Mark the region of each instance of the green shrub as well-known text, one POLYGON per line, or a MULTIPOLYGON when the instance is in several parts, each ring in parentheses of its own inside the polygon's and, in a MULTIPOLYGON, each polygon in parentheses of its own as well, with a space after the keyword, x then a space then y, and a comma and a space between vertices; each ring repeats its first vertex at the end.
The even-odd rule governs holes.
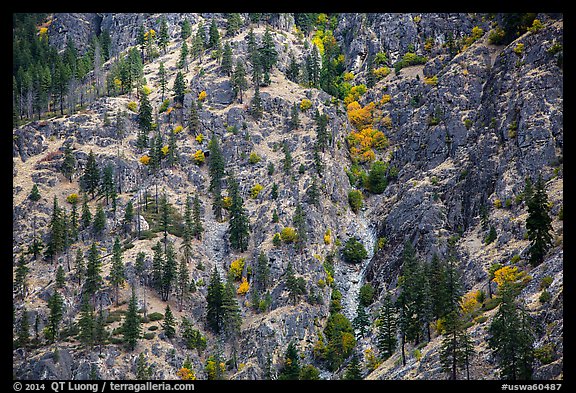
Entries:
POLYGON ((155 321, 162 320, 164 316, 163 315, 163 314, 158 312, 155 312, 148 314, 148 317, 150 321, 155 321))
POLYGON ((154 331, 158 330, 158 326, 156 325, 151 325, 153 326, 149 326, 148 329, 150 331, 154 331))
POLYGON ((167 110, 170 103, 170 101, 169 99, 165 99, 162 103, 158 110, 159 113, 162 113, 166 111, 167 110))
POLYGON ((352 210, 356 213, 363 207, 363 196, 360 190, 350 190, 348 194, 348 201, 350 206, 352 210))
POLYGON ((251 164, 255 164, 261 161, 261 157, 255 152, 251 152, 250 156, 249 157, 249 163, 251 164))
POLYGON ((261 191, 262 191, 263 187, 261 184, 256 184, 251 188, 250 192, 250 196, 252 199, 256 199, 261 191))
POLYGON ((291 227, 286 227, 284 228, 283 228, 279 235, 282 240, 286 243, 290 243, 294 242, 297 238, 297 234, 295 229, 291 227))
POLYGON ((275 233, 273 237, 272 242, 275 247, 279 247, 281 244, 281 240, 280 233, 275 233))
POLYGON ((127 106, 128 109, 133 112, 137 112, 137 103, 133 101, 132 101, 128 103, 127 106))
POLYGON ((544 290, 540 295, 539 299, 540 303, 547 303, 552 297, 550 293, 546 290, 544 290))
POLYGON ((540 285, 540 289, 546 289, 552 284, 553 280, 554 279, 550 276, 546 276, 542 278, 540 285))
POLYGON ((342 253, 346 261, 353 263, 359 263, 368 256, 368 254, 363 244, 356 239, 351 236, 346 242, 343 248, 342 253))
POLYGON ((155 337, 155 333, 151 332, 149 333, 144 333, 143 336, 144 339, 149 340, 153 339, 155 337))
POLYGON ((535 358, 539 360, 542 364, 547 364, 551 363, 554 359, 554 349, 552 344, 548 343, 538 348, 535 348, 534 353, 535 358))
POLYGON ((366 307, 367 307, 373 302, 375 293, 375 288, 369 283, 365 283, 360 289, 359 294, 359 298, 360 304, 361 304, 366 307))

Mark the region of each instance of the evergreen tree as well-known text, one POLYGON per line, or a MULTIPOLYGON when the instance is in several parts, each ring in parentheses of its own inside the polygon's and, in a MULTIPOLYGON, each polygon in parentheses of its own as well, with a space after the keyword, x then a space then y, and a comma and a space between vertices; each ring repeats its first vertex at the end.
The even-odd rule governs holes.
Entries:
POLYGON ((243 103, 243 93, 248 87, 248 82, 246 79, 246 73, 242 60, 238 59, 232 74, 231 81, 233 89, 234 95, 236 96, 240 95, 239 100, 240 103, 243 103))
POLYGON ((86 194, 84 194, 83 197, 83 202, 81 212, 81 218, 82 228, 85 229, 89 227, 92 222, 92 215, 90 209, 88 205, 88 200, 86 194))
POLYGON ((99 252, 95 242, 93 242, 88 252, 87 262, 86 269, 86 277, 84 285, 84 291, 88 294, 93 296, 101 287, 102 282, 101 271, 101 264, 99 252))
POLYGON ((47 246, 46 254, 53 262, 58 254, 64 250, 66 246, 66 229, 64 217, 64 212, 62 208, 60 208, 56 196, 54 196, 53 201, 52 215, 48 225, 49 233, 49 240, 47 246))
POLYGON ((90 348, 94 345, 95 331, 95 319, 94 315, 93 308, 89 301, 89 297, 85 294, 82 299, 79 321, 78 322, 79 331, 78 336, 79 341, 86 347, 90 348))
POLYGON ((260 63, 262 68, 263 74, 263 81, 265 85, 270 85, 270 73, 272 68, 276 63, 278 58, 278 54, 275 48, 274 41, 271 35, 269 27, 267 25, 264 35, 262 39, 262 45, 259 49, 260 55, 260 63))
POLYGON ((27 309, 23 306, 21 314, 22 313, 16 332, 17 337, 16 341, 17 347, 22 348, 27 348, 31 341, 30 336, 30 326, 27 309))
POLYGON ((209 29, 209 33, 208 48, 211 49, 218 49, 220 44, 220 36, 215 18, 214 17, 211 19, 211 23, 209 29))
POLYGON ((464 368, 467 368, 469 359, 473 352, 470 339, 463 325, 462 317, 458 311, 452 311, 445 316, 444 335, 440 350, 440 358, 443 370, 451 375, 449 379, 453 380, 457 380, 457 371, 464 368))
POLYGON ((189 128, 190 132, 196 135, 200 132, 200 125, 201 127, 198 111, 197 105, 193 99, 190 104, 190 105, 189 128))
POLYGON ((190 285, 190 278, 188 266, 186 258, 182 258, 178 267, 177 276, 178 303, 179 307, 179 311, 182 311, 183 303, 184 299, 186 295, 189 291, 190 285))
POLYGON ((152 115, 153 111, 152 107, 149 101, 149 98, 147 94, 140 94, 140 103, 138 115, 138 122, 140 130, 143 132, 142 136, 138 139, 137 143, 137 147, 141 149, 146 148, 148 144, 147 137, 148 139, 148 134, 152 129, 152 125, 153 119, 152 115))
POLYGON ((394 353, 397 344, 396 333, 397 314, 389 293, 387 293, 384 299, 382 307, 379 311, 378 318, 376 322, 377 334, 376 332, 377 347, 382 358, 385 359, 389 358, 394 353))
POLYGON ((319 114, 317 109, 315 118, 316 122, 317 145, 320 151, 324 152, 329 140, 329 135, 327 131, 328 117, 326 114, 319 114))
POLYGON ((158 72, 159 82, 161 94, 161 100, 164 101, 165 94, 167 85, 167 77, 166 70, 164 64, 164 62, 160 62, 160 64, 158 72))
POLYGON ((434 253, 430 263, 430 273, 429 277, 430 283, 430 287, 435 289, 431 292, 432 310, 433 318, 437 319, 441 318, 451 311, 451 305, 448 290, 448 283, 447 268, 445 262, 440 259, 436 253, 434 253))
POLYGON ((56 271, 55 286, 59 289, 63 288, 65 284, 65 273, 63 268, 62 265, 59 265, 56 271))
POLYGON ((227 76, 230 76, 232 72, 233 66, 232 49, 229 43, 230 42, 226 42, 223 47, 223 51, 221 65, 221 69, 223 73, 227 76))
POLYGON ((312 45, 311 52, 307 55, 306 60, 306 68, 308 79, 308 86, 313 87, 320 88, 320 68, 321 70, 320 61, 320 55, 318 49, 316 45, 312 45))
POLYGON ((284 155, 283 164, 283 170, 286 175, 290 175, 291 174, 293 159, 287 141, 284 141, 282 147, 284 155))
POLYGON ((147 363, 143 352, 141 352, 138 357, 136 364, 136 379, 139 380, 147 380, 151 379, 152 373, 152 368, 147 363))
POLYGON ((192 44, 192 55, 194 59, 200 59, 201 61, 201 56, 205 48, 206 38, 206 34, 204 25, 204 21, 200 21, 194 38, 192 44))
POLYGON ((243 23, 241 15, 238 13, 230 13, 228 15, 227 13, 227 18, 226 36, 232 37, 237 34, 240 29, 241 28, 243 23))
POLYGON ((162 273, 164 262, 164 256, 161 244, 159 240, 152 248, 153 253, 152 268, 152 286, 160 292, 161 288, 162 273))
POLYGON ((270 272, 269 261, 267 257, 261 250, 257 259, 257 262, 254 275, 254 286, 261 291, 264 291, 267 287, 270 281, 270 272))
POLYGON ((182 237, 182 243, 181 248, 183 252, 183 260, 187 263, 191 261, 192 257, 192 248, 193 226, 192 216, 191 199, 190 195, 187 195, 185 206, 184 219, 184 225, 182 237))
POLYGON ((76 167, 76 160, 72 152, 72 148, 69 142, 64 145, 64 158, 61 167, 61 171, 64 176, 72 183, 72 177, 75 171, 76 167))
POLYGON ((308 239, 307 230, 306 216, 302 207, 301 203, 297 203, 294 213, 292 221, 297 235, 295 243, 297 250, 301 252, 303 251, 308 239))
POLYGON ((40 195, 38 187, 36 183, 34 183, 32 187, 31 191, 28 197, 31 200, 35 202, 41 199, 41 195, 40 195))
POLYGON ((223 153, 219 144, 218 138, 215 133, 214 133, 208 145, 209 150, 210 154, 209 159, 209 168, 210 180, 209 191, 213 191, 217 186, 219 187, 222 180, 225 174, 225 162, 224 158, 223 153))
POLYGON ((222 311, 224 292, 224 285, 223 285, 219 274, 215 266, 214 267, 209 284, 207 288, 206 305, 206 318, 208 327, 217 334, 221 332, 223 327, 223 309, 222 311))
POLYGON ((192 235, 196 237, 197 241, 202 239, 202 233, 204 230, 202 222, 203 221, 201 211, 200 201, 198 195, 199 194, 195 194, 193 203, 192 218, 192 235))
POLYGON ((28 287, 27 278, 30 268, 28 267, 28 263, 25 258, 23 254, 21 254, 18 261, 15 271, 15 276, 14 287, 16 291, 19 295, 21 299, 24 299, 28 291, 28 287))
POLYGON ((176 281, 177 265, 176 258, 174 250, 174 246, 172 242, 168 242, 166 247, 164 264, 162 268, 161 285, 161 297, 163 301, 168 301, 175 279, 176 281))
POLYGON ((94 217, 93 226, 92 224, 93 233, 95 238, 98 238, 103 234, 106 227, 106 216, 102 205, 98 205, 96 213, 94 217))
POLYGON ((500 370, 500 378, 510 380, 528 380, 532 379, 534 355, 534 341, 533 322, 524 307, 516 303, 515 299, 514 290, 511 285, 504 285, 500 290, 502 297, 501 304, 488 329, 489 334, 488 343, 489 347, 494 351, 500 370))
POLYGON ((223 291, 222 302, 222 306, 221 306, 223 318, 223 330, 233 344, 235 344, 239 337, 242 320, 240 307, 236 298, 236 291, 232 280, 228 279, 223 291))
POLYGON ((367 187, 369 191, 375 194, 379 194, 383 193, 387 186, 388 182, 387 176, 388 164, 385 163, 379 160, 373 162, 369 171, 367 181, 367 187))
POLYGON ((352 325, 357 333, 357 339, 366 335, 370 322, 368 314, 367 315, 365 307, 360 301, 357 306, 356 315, 352 321, 352 325))
POLYGON ((72 210, 70 216, 70 224, 69 231, 70 243, 74 242, 74 241, 78 240, 79 222, 78 212, 78 208, 77 207, 78 203, 77 199, 73 199, 71 203, 72 205, 72 210))
POLYGON ((164 243, 166 248, 167 240, 168 230, 171 224, 170 208, 167 197, 165 192, 160 198, 160 206, 159 225, 159 229, 163 232, 164 238, 164 243))
POLYGON ((174 337, 176 333, 175 327, 175 319, 173 315, 169 305, 167 303, 165 310, 163 323, 162 321, 162 327, 165 333, 168 338, 172 338, 174 337))
POLYGON ((108 205, 109 200, 116 192, 114 181, 114 170, 112 164, 108 164, 102 171, 102 176, 101 181, 99 187, 100 194, 105 196, 106 200, 106 205, 108 205))
POLYGON ((124 321, 121 327, 122 333, 126 344, 129 350, 133 350, 136 348, 137 342, 141 335, 141 320, 138 314, 137 301, 136 295, 134 287, 132 287, 132 294, 124 321))
POLYGON ((262 99, 261 101, 259 86, 257 85, 256 84, 254 94, 250 104, 250 113, 255 120, 259 120, 262 116, 263 112, 262 99))
POLYGON ((98 188, 100 183, 100 170, 96 161, 95 155, 92 150, 90 150, 84 171, 80 181, 81 190, 87 193, 90 193, 93 199, 98 188))
POLYGON ((94 333, 94 345, 97 345, 99 349, 99 353, 101 353, 102 346, 106 343, 110 335, 110 334, 106 328, 106 318, 103 311, 101 309, 95 322, 94 333))
POLYGON ((128 234, 131 232, 132 227, 132 223, 134 219, 134 213, 133 202, 129 201, 126 206, 124 216, 122 223, 123 223, 124 232, 128 234))
POLYGON ((300 111, 298 105, 294 103, 291 109, 291 115, 290 119, 289 124, 291 130, 296 129, 301 126, 300 125, 299 114, 300 111))
POLYGON ((302 277, 296 277, 294 269, 290 259, 285 274, 286 278, 285 284, 289 294, 289 300, 295 305, 296 305, 300 296, 306 294, 306 288, 304 280, 302 277))
POLYGON ((278 378, 280 380, 299 380, 300 376, 301 369, 300 362, 300 354, 293 341, 290 341, 286 350, 284 357, 284 361, 279 373, 278 378))
POLYGON ((290 53, 290 58, 288 67, 286 71, 286 77, 291 81, 297 83, 298 81, 298 77, 300 72, 300 68, 299 64, 296 59, 294 54, 292 50, 290 53))
POLYGON ((186 88, 186 83, 184 79, 184 77, 181 71, 179 71, 176 76, 173 86, 174 98, 175 102, 177 102, 181 104, 183 103, 184 96, 186 88))
POLYGON ((112 264, 110 272, 110 282, 114 288, 115 292, 116 306, 120 305, 119 304, 119 287, 124 285, 125 279, 125 271, 122 254, 122 247, 120 241, 116 236, 112 252, 113 253, 112 260, 112 264))
POLYGON ((362 372, 359 359, 357 353, 354 353, 350 362, 344 374, 344 378, 342 379, 349 380, 362 380, 362 372))
POLYGON ((248 215, 243 203, 243 199, 240 194, 239 190, 239 186, 233 175, 230 175, 228 181, 231 200, 229 226, 229 238, 231 246, 241 252, 247 251, 248 246, 250 225, 248 215))
POLYGON ((82 280, 84 277, 86 273, 86 267, 84 261, 84 256, 82 251, 79 247, 76 251, 75 262, 74 267, 75 271, 75 275, 78 280, 78 285, 81 286, 82 282, 82 280))
POLYGON ((178 59, 177 65, 179 69, 184 69, 185 67, 186 73, 188 70, 188 61, 187 61, 189 53, 188 46, 186 42, 187 41, 183 41, 181 45, 180 54, 179 61, 178 59))
POLYGON ((160 23, 159 36, 158 41, 158 45, 162 50, 164 54, 166 53, 166 49, 169 43, 170 36, 169 35, 168 29, 167 22, 165 17, 162 17, 160 23))
POLYGON ((545 184, 541 175, 539 175, 532 195, 528 201, 528 216, 526 220, 526 226, 528 237, 530 241, 529 256, 530 263, 534 266, 541 264, 549 248, 553 244, 551 218, 549 214, 548 196, 545 190, 545 184))
POLYGON ((64 304, 63 299, 59 292, 55 291, 53 295, 48 299, 48 306, 50 313, 48 320, 48 324, 46 328, 46 336, 50 342, 54 343, 57 339, 59 335, 59 325, 62 320, 63 316, 63 308, 64 304))
POLYGON ((191 35, 192 31, 191 30, 191 25, 188 19, 184 19, 183 23, 182 21, 181 32, 181 38, 184 40, 188 39, 191 35))

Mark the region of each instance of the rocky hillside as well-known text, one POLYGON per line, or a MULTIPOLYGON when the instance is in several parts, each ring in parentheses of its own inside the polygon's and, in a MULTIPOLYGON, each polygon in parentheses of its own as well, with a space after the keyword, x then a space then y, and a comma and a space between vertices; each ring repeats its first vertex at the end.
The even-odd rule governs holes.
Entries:
POLYGON ((497 379, 502 367, 489 341, 491 325, 498 313, 502 281, 493 281, 496 266, 518 272, 516 304, 526 310, 534 325, 532 371, 533 379, 563 379, 563 17, 557 14, 522 14, 521 22, 500 14, 236 14, 142 14, 49 14, 37 24, 37 35, 58 53, 73 45, 79 57, 92 52, 89 72, 59 95, 53 86, 43 110, 30 109, 20 76, 14 77, 18 112, 14 115, 13 152, 14 377, 18 379, 134 379, 142 376, 139 357, 142 353, 151 379, 178 379, 184 366, 199 379, 283 379, 296 358, 303 379, 348 379, 357 360, 361 379, 449 379, 441 358, 446 317, 426 319, 416 340, 405 340, 400 323, 394 331, 398 345, 386 356, 380 343, 380 312, 388 294, 396 302, 406 276, 403 254, 409 241, 423 266, 431 266, 434 254, 443 261, 453 258, 461 283, 461 316, 474 352, 466 366, 458 368, 457 379, 497 379), (102 312, 109 337, 91 345, 82 340, 81 313, 87 286, 76 265, 78 251, 88 260, 93 246, 99 251, 102 282, 90 301, 96 315, 102 312), (526 183, 542 176, 551 220, 551 242, 541 263, 531 264, 526 183), (240 322, 239 330, 214 331, 207 319, 213 273, 232 284, 240 322), (73 214, 72 194, 76 194, 79 222, 84 198, 93 218, 103 209, 106 229, 96 234, 91 220, 50 256, 54 233, 54 200, 69 219, 73 214), (188 269, 190 283, 182 297, 175 280, 165 299, 153 283, 156 244, 173 246, 177 262, 188 269), (233 179, 237 180, 250 231, 246 248, 233 246, 233 179), (222 180, 223 216, 215 215, 211 165, 215 158, 210 140, 219 142, 227 172, 222 180), (86 191, 85 175, 92 155, 100 169, 112 168, 113 191, 110 199, 100 184, 94 195, 86 191), (122 328, 134 293, 143 329, 134 348, 129 348, 122 328), (187 243, 185 234, 187 199, 198 198, 203 232, 187 243), (115 238, 121 241, 125 280, 115 295, 113 262, 115 238), (143 100, 147 99, 153 109, 149 145, 141 146, 143 100), (256 85, 252 73, 267 53, 269 41, 277 57, 256 85), (142 60, 140 79, 125 83, 130 50, 142 60), (54 320, 50 299, 59 293, 64 301, 54 340, 49 332, 54 320), (246 70, 246 87, 239 92, 233 75, 240 63, 246 70), (169 207, 170 230, 163 232, 160 202, 164 197, 169 207), (191 343, 184 318, 205 341, 205 348, 191 343), (167 304, 176 320, 174 336, 165 330, 167 304), (94 60, 94 39, 107 49, 102 63, 94 60), (198 52, 193 53, 199 26, 207 33, 198 52), (163 149, 157 169, 153 167, 156 137, 163 149), (352 238, 360 243, 365 253, 347 253, 352 238), (173 90, 179 73, 186 85, 181 97, 173 90), (232 66, 226 71, 224 48, 231 47, 232 66), (22 342, 22 321, 27 319, 29 340, 22 342), (76 164, 68 174, 63 168, 69 155, 76 164), (210 46, 215 26, 220 44, 210 46), (25 286, 17 280, 26 265, 25 286), (163 23, 167 33, 165 47, 161 47, 163 23), (133 218, 125 219, 128 206, 133 207, 133 218), (44 246, 35 256, 33 250, 38 241, 44 246), (29 198, 34 185, 41 197, 29 198), (191 27, 189 36, 182 37, 183 26, 191 27), (190 53, 181 61, 184 43, 190 53), (263 264, 269 276, 261 283, 263 264), (298 357, 288 356, 293 344, 298 357), (256 56, 249 42, 255 37, 256 56), (320 64, 314 70, 314 52, 320 64), (357 315, 365 310, 365 323, 357 315))

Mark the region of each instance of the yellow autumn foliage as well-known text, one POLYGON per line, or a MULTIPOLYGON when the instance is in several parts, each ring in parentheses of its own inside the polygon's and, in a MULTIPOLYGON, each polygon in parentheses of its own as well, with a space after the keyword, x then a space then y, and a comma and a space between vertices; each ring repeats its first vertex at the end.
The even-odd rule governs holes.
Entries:
POLYGON ((466 294, 461 298, 460 305, 461 309, 464 314, 469 314, 475 311, 481 307, 481 305, 478 301, 479 291, 471 291, 466 294))
POLYGON ((206 99, 207 95, 206 91, 201 91, 198 96, 198 101, 204 101, 206 99))
POLYGON ((150 161, 150 157, 147 155, 142 156, 139 160, 141 164, 142 163, 144 165, 148 165, 150 161))
POLYGON ((230 264, 230 265, 228 273, 233 279, 237 281, 241 279, 242 277, 242 272, 244 268, 245 264, 245 258, 239 258, 235 260, 230 264))
POLYGON ((178 370, 177 375, 181 380, 196 380, 196 377, 194 371, 184 367, 183 367, 178 370))
POLYGON ((506 284, 510 284, 517 283, 527 277, 525 271, 519 271, 517 266, 504 266, 494 272, 494 277, 493 281, 496 282, 499 287, 501 287, 506 284))
POLYGON ((203 151, 202 150, 198 150, 194 153, 193 158, 193 159, 197 165, 201 165, 205 160, 205 155, 203 151))
POLYGON ((249 288, 250 287, 248 282, 247 281, 246 277, 243 276, 242 279, 241 283, 238 289, 237 290, 237 294, 240 295, 244 295, 248 292, 249 288))

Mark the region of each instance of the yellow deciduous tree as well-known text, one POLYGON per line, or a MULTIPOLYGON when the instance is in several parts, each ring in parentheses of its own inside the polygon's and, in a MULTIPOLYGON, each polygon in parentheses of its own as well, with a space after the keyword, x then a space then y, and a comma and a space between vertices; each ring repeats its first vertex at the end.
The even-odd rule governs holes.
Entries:
POLYGON ((246 277, 243 276, 242 279, 241 283, 238 289, 237 290, 237 294, 241 295, 245 295, 248 291, 250 287, 248 282, 247 281, 246 277))

